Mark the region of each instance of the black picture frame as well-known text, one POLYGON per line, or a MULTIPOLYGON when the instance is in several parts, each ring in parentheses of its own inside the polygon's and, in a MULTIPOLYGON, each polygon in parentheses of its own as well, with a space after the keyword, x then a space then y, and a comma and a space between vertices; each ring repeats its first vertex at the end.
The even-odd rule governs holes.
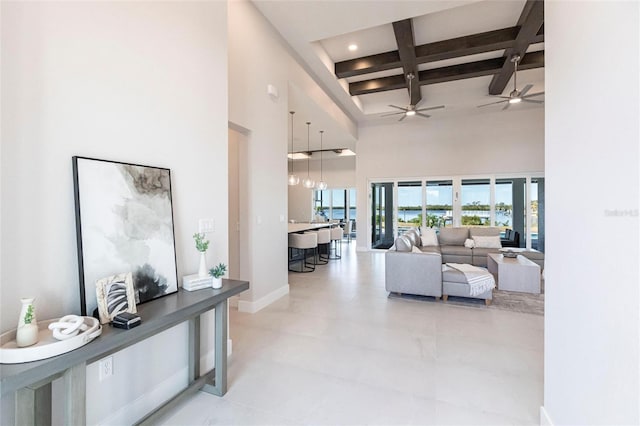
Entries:
POLYGON ((95 315, 97 311, 96 282, 108 276, 132 272, 137 305, 177 292, 178 284, 170 169, 73 155, 72 159, 81 311, 81 315, 95 315))

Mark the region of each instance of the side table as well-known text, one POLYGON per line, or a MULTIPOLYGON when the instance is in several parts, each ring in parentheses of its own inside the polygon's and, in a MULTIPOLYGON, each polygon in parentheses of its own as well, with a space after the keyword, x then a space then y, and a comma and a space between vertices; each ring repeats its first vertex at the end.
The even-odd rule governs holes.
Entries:
POLYGON ((540 267, 535 263, 520 254, 515 258, 505 258, 502 254, 490 253, 487 256, 487 266, 489 271, 496 276, 497 274, 498 289, 502 290, 531 293, 536 294, 540 294, 540 267))

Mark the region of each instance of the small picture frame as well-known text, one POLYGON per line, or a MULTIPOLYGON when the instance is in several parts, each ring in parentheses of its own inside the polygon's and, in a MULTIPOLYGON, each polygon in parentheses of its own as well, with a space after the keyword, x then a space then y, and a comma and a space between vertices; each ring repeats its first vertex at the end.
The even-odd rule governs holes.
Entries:
POLYGON ((96 294, 100 324, 110 323, 116 315, 124 312, 135 313, 137 312, 132 272, 115 275, 100 279, 96 281, 96 294))

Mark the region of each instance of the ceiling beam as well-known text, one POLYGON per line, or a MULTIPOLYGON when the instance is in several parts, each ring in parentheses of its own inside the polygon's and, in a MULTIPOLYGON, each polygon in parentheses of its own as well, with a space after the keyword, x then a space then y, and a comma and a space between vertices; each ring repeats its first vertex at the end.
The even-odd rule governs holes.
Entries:
MULTIPOLYGON (((417 63, 420 64, 470 55, 512 48, 521 27, 516 26, 450 39, 416 46, 415 50, 417 63)), ((402 67, 398 50, 362 57, 335 63, 335 73, 338 78, 345 78, 402 67)), ((544 26, 541 27, 533 42, 538 43, 544 41, 544 26)))
MULTIPOLYGON (((416 78, 418 75, 418 65, 416 57, 416 50, 412 19, 405 19, 405 20, 393 22, 393 28, 398 47, 398 51, 405 78, 408 74, 413 74, 416 78)), ((420 88, 416 83, 417 77, 412 83, 413 88, 409 92, 411 105, 417 105, 422 98, 420 88)), ((406 84, 408 91, 410 88, 409 81, 407 78, 406 84)))
POLYGON ((494 95, 500 95, 504 90, 512 75, 514 70, 514 66, 510 59, 515 55, 519 55, 522 60, 525 56, 526 51, 530 44, 535 43, 544 21, 544 0, 527 0, 519 19, 518 26, 520 29, 513 45, 505 51, 502 68, 493 78, 489 86, 489 94, 494 95))
POLYGON ((416 48, 416 53, 419 64, 454 58, 458 57, 504 49, 511 47, 519 31, 519 27, 510 27, 471 35, 422 45, 416 48))
POLYGON ((335 73, 338 78, 345 78, 402 67, 399 54, 397 50, 388 52, 373 55, 335 63, 335 73))
MULTIPOLYGON (((494 58, 485 60, 432 69, 421 71, 419 73, 419 79, 416 79, 419 86, 490 75, 498 73, 502 70, 504 58, 494 58)), ((351 83, 349 86, 349 91, 352 96, 361 95, 392 90, 400 89, 405 87, 404 75, 396 75, 392 76, 351 83)), ((544 67, 544 51, 530 52, 519 64, 519 70, 525 70, 544 67)))

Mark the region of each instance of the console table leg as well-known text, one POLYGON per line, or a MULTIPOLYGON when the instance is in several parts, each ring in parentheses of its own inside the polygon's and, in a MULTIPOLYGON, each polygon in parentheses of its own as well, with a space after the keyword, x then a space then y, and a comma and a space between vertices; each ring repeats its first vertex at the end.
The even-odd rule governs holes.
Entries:
POLYGON ((86 425, 86 363, 83 362, 72 367, 65 371, 63 377, 66 401, 64 414, 65 418, 64 424, 78 426, 82 426, 86 425))
POLYGON ((189 364, 188 368, 189 374, 189 383, 192 383, 200 377, 200 316, 197 316, 189 320, 189 364))
POLYGON ((15 396, 15 425, 49 425, 52 423, 51 412, 51 382, 36 388, 27 387, 17 390, 15 396))
POLYGON ((223 396, 227 391, 227 344, 228 340, 227 313, 227 299, 215 305, 215 378, 214 393, 219 396, 223 396))

